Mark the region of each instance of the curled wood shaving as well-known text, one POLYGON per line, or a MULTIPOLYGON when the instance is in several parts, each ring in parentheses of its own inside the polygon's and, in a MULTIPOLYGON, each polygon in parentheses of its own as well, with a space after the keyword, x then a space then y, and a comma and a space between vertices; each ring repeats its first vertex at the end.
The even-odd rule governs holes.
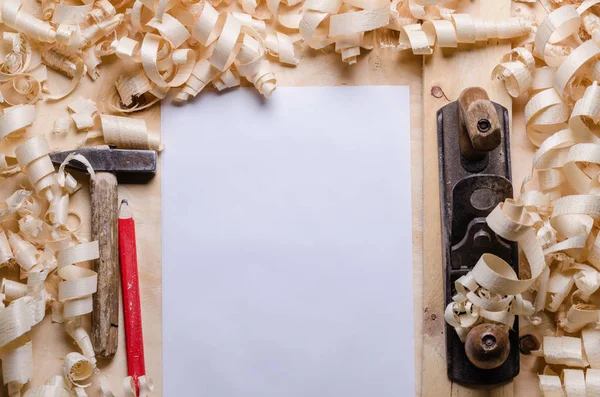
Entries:
POLYGON ((39 100, 41 96, 41 82, 36 79, 36 77, 30 74, 22 74, 13 77, 11 80, 5 83, 0 86, 0 92, 3 100, 6 104, 14 106, 14 105, 33 104, 39 100))
POLYGON ((284 64, 296 66, 300 60, 298 56, 296 55, 298 50, 295 45, 298 41, 294 41, 291 37, 279 32, 275 31, 266 36, 265 44, 268 53, 278 58, 281 63, 284 64))
POLYGON ((527 135, 534 145, 539 146, 546 139, 555 133, 566 128, 570 110, 568 105, 554 88, 548 88, 532 96, 525 108, 525 118, 527 129, 527 135))
POLYGON ((553 397, 564 397, 564 390, 559 376, 553 375, 539 375, 539 379, 540 387, 544 396, 553 397))
POLYGON ((0 140, 8 137, 13 134, 21 132, 27 127, 31 125, 35 119, 35 107, 32 105, 20 105, 8 108, 0 117, 0 140))
POLYGON ((12 301, 22 297, 26 296, 28 292, 27 285, 13 280, 7 279, 3 279, 0 285, 0 293, 4 294, 5 300, 12 301))
POLYGON ((11 246, 4 230, 0 230, 0 265, 7 265, 11 259, 14 259, 11 246))
POLYGON ((25 343, 3 354, 2 355, 2 371, 3 381, 5 385, 8 385, 9 392, 15 393, 19 393, 22 387, 33 378, 33 354, 31 341, 26 338, 25 343))
POLYGON ((563 96, 570 95, 567 91, 568 84, 573 82, 576 75, 588 61, 593 60, 600 52, 600 47, 592 40, 590 40, 585 42, 570 53, 567 57, 561 64, 557 70, 555 76, 554 85, 559 94, 563 96))
POLYGON ((65 328, 67 332, 74 340, 82 352, 85 357, 88 358, 91 363, 95 365, 96 361, 94 352, 92 344, 88 334, 86 330, 79 324, 72 320, 71 320, 66 323, 65 328))
POLYGON ((543 352, 545 360, 548 364, 560 364, 575 367, 583 368, 588 366, 589 364, 585 355, 581 338, 571 337, 567 336, 557 337, 546 336, 543 340, 543 352))
POLYGON ((100 115, 104 139, 107 144, 114 145, 119 148, 128 149, 146 149, 161 150, 160 141, 155 137, 149 134, 144 120, 117 116, 105 115, 100 115))
POLYGON ((564 320, 559 324, 567 333, 575 333, 579 331, 589 324, 595 324, 599 321, 598 314, 599 312, 594 305, 580 303, 570 307, 564 320))
POLYGON ((16 263, 24 270, 27 271, 31 270, 37 262, 39 257, 40 253, 34 245, 28 241, 23 239, 19 234, 9 231, 8 233, 9 237, 9 241, 11 249, 14 254, 16 263))
POLYGON ((467 14, 456 14, 452 13, 449 20, 429 20, 422 24, 402 25, 399 44, 397 48, 401 50, 412 49, 414 54, 428 55, 432 53, 432 48, 435 44, 442 48, 455 47, 462 43, 472 43, 494 39, 504 39, 520 37, 531 32, 532 26, 529 21, 515 17, 500 21, 492 20, 488 21, 478 20, 467 14))
POLYGON ((72 78, 71 82, 68 86, 57 92, 48 95, 46 99, 53 100, 58 100, 67 96, 72 92, 73 92, 81 80, 86 71, 86 66, 82 59, 78 56, 73 54, 66 49, 62 49, 59 47, 52 47, 42 54, 42 59, 47 66, 60 72, 72 78))
POLYGON ((65 167, 73 160, 77 161, 85 166, 88 173, 92 182, 95 178, 95 173, 91 165, 85 157, 75 152, 68 155, 61 164, 57 173, 57 181, 58 185, 62 187, 70 194, 71 194, 78 190, 79 186, 74 178, 69 174, 65 171, 65 167))
POLYGON ((577 32, 581 23, 581 18, 575 7, 571 5, 566 5, 550 13, 544 20, 538 28, 535 39, 534 54, 539 58, 543 60, 550 66, 554 67, 560 65, 560 59, 546 52, 546 45, 559 42, 577 32))
POLYGON ((50 150, 46 141, 42 135, 32 138, 16 149, 16 155, 18 163, 27 175, 30 182, 38 193, 45 192, 48 199, 51 200, 53 196, 50 187, 54 185, 56 181, 56 172, 48 155, 50 150))
POLYGON ((494 78, 501 80, 504 80, 508 93, 513 97, 518 97, 524 94, 531 87, 533 78, 532 77, 531 71, 524 63, 517 61, 512 61, 510 62, 504 62, 497 66, 492 73, 494 78))
POLYGON ((584 372, 580 370, 565 369, 562 374, 564 384, 565 392, 570 396, 587 396, 586 388, 584 372))
POLYGON ((119 98, 113 103, 108 103, 113 110, 123 113, 128 113, 145 109, 156 103, 166 95, 167 91, 160 89, 149 80, 143 70, 141 70, 131 75, 121 76, 115 83, 116 88, 119 98))
POLYGON ((97 276, 95 272, 81 267, 71 266, 63 268, 59 268, 58 274, 64 279, 59 286, 59 290, 58 299, 63 303, 64 317, 69 318, 91 313, 92 309, 92 294, 96 292, 97 285, 97 276))
POLYGON ((86 357, 76 352, 72 352, 67 354, 64 361, 64 373, 67 379, 74 385, 80 387, 86 387, 90 384, 82 384, 79 382, 88 380, 91 376, 95 367, 95 365, 86 357))
POLYGON ((47 66, 59 71, 69 77, 75 77, 78 69, 78 60, 74 56, 70 54, 64 49, 57 47, 55 48, 51 48, 42 53, 42 60, 47 66))
POLYGON ((5 155, 6 154, 0 154, 0 177, 5 177, 15 175, 21 171, 15 159, 5 155))

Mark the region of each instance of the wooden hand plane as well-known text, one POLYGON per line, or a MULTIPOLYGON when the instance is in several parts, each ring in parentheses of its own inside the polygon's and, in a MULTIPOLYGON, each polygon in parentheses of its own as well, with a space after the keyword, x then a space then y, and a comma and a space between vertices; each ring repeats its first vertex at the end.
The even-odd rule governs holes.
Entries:
MULTIPOLYGON (((458 100, 443 107, 437 112, 440 175, 441 215, 443 238, 443 260, 445 280, 445 305, 449 304, 456 293, 455 280, 471 271, 483 253, 492 253, 507 261, 518 275, 518 248, 516 243, 505 240, 494 233, 487 225, 485 217, 501 202, 513 196, 511 177, 508 110, 500 105, 491 101, 484 89, 475 87, 464 90, 458 100)), ((518 318, 511 329, 485 323, 473 328, 467 336, 465 344, 461 341, 454 328, 446 324, 446 338, 448 375, 453 381, 469 384, 495 384, 509 381, 519 373, 518 318)))

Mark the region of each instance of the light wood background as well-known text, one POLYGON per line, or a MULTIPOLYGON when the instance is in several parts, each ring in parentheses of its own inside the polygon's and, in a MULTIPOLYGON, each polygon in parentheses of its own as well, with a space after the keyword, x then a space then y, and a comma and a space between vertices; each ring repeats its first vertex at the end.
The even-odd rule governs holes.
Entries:
MULTIPOLYGON (((362 55, 357 65, 349 66, 342 63, 339 55, 331 51, 305 51, 300 65, 294 69, 274 64, 279 86, 400 85, 410 86, 413 217, 413 275, 414 284, 415 355, 417 394, 424 397, 474 396, 539 396, 536 373, 539 363, 535 359, 523 358, 521 364, 521 374, 511 383, 495 389, 467 388, 449 382, 446 372, 440 225, 440 212, 437 150, 436 113, 441 106, 456 99, 464 88, 476 85, 486 88, 492 99, 515 111, 511 136, 513 180, 519 183, 528 172, 534 148, 526 138, 522 115, 523 101, 515 102, 514 108, 501 83, 490 80, 491 71, 503 54, 511 50, 508 42, 469 46, 450 51, 435 50, 434 55, 423 58, 409 53, 377 48, 362 55), (431 94, 432 87, 439 87, 445 95, 439 98, 431 94)), ((119 198, 128 198, 136 219, 147 373, 155 381, 155 396, 162 396, 162 354, 161 271, 178 271, 172 268, 161 268, 161 190, 160 173, 147 185, 120 185, 119 198)), ((34 349, 34 378, 30 385, 42 385, 48 377, 60 373, 64 354, 77 350, 60 324, 52 324, 48 317, 31 332, 34 349)), ((73 130, 61 138, 51 134, 54 119, 67 116, 67 100, 52 104, 38 103, 38 118, 28 135, 45 134, 55 149, 71 149, 83 136, 73 130)), ((490 19, 510 17, 511 0, 459 0, 459 10, 490 19)), ((120 72, 118 63, 101 66, 101 80, 93 84, 87 79, 70 98, 79 94, 94 99, 101 103, 114 79, 120 72)), ((118 354, 111 362, 99 362, 102 373, 107 375, 116 394, 121 395, 121 382, 126 373, 123 326, 121 326, 118 354)), ((77 209, 83 220, 81 235, 89 238, 89 191, 85 175, 77 175, 84 188, 72 197, 73 207, 77 209)), ((135 117, 144 117, 153 134, 160 134, 160 108, 155 107, 135 117)), ((23 181, 22 177, 0 180, 0 200, 4 199, 23 181)), ((0 277, 15 276, 15 272, 1 270, 0 277)), ((88 390, 91 396, 100 395, 95 387, 88 390)), ((0 396, 6 395, 6 391, 1 389, 0 396)))

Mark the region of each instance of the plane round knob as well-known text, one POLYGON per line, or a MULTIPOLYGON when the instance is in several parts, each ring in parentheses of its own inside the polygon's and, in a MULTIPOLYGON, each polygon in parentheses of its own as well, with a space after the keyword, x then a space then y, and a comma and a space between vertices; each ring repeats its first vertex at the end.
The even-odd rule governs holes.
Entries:
POLYGON ((505 362, 509 355, 510 351, 510 344, 508 332, 508 328, 504 326, 495 324, 484 323, 473 328, 467 335, 465 343, 465 349, 467 357, 472 364, 481 369, 491 369, 499 367, 505 362))

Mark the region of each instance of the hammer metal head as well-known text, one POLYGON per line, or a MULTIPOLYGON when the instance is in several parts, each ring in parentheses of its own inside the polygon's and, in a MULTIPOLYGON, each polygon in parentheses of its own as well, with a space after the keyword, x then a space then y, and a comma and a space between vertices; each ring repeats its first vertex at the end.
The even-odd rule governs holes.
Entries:
MULTIPOLYGON (((88 160, 95 172, 110 172, 116 174, 120 181, 132 183, 139 182, 146 182, 155 175, 157 167, 157 151, 148 150, 110 149, 84 148, 82 149, 58 152, 50 154, 51 161, 56 165, 60 165, 70 153, 75 153, 80 154, 88 160)), ((66 167, 72 169, 86 172, 86 167, 80 162, 76 160, 72 160, 66 167)))

